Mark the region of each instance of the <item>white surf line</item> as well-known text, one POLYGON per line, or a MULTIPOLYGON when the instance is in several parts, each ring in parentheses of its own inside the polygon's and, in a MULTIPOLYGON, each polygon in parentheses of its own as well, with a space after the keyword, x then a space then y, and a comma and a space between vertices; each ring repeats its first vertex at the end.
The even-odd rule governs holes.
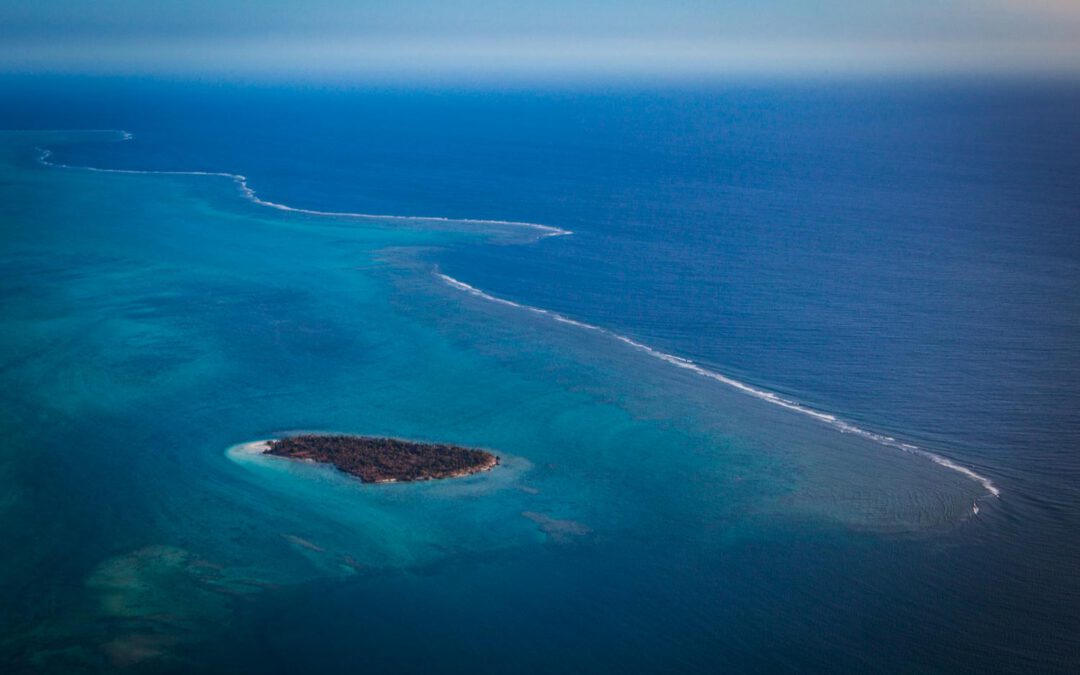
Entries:
MULTIPOLYGON (((571 319, 553 311, 521 304, 492 295, 437 271, 436 276, 449 286, 484 300, 546 316, 556 321, 603 334, 624 343, 657 359, 721 383, 774 405, 802 414, 829 425, 843 433, 852 433, 881 445, 895 448, 924 457, 943 467, 961 474, 981 485, 991 497, 1000 497, 1000 490, 991 479, 978 473, 947 458, 909 443, 902 442, 892 437, 867 430, 845 421, 833 415, 816 410, 771 392, 760 389, 706 368, 688 359, 663 352, 608 329, 571 319)), ((978 512, 977 506, 973 505, 973 511, 978 512)))
MULTIPOLYGON (((315 216, 336 218, 420 222, 438 222, 521 227, 540 231, 543 237, 566 236, 574 233, 562 228, 530 222, 492 219, 458 218, 439 216, 420 216, 326 211, 294 207, 260 198, 250 185, 246 176, 234 173, 185 170, 144 170, 105 168, 68 165, 50 161, 52 150, 38 148, 40 153, 38 159, 40 163, 49 167, 105 173, 220 177, 229 179, 236 183, 244 197, 253 203, 278 210, 315 216)), ((134 135, 129 132, 121 130, 94 130, 93 133, 116 133, 120 135, 119 142, 133 139, 134 135)))
MULTIPOLYGON (((607 335, 656 358, 727 385, 760 399, 819 420, 845 433, 854 433, 877 443, 922 456, 944 467, 959 473, 981 484, 991 496, 1000 497, 1000 489, 988 478, 947 458, 888 436, 865 430, 829 414, 818 411, 770 392, 756 388, 705 368, 688 359, 663 352, 604 328, 571 319, 553 311, 521 304, 491 295, 439 272, 439 277, 448 285, 489 301, 544 315, 556 321, 607 335)), ((408 221, 453 222, 527 227, 542 231, 544 237, 571 235, 572 231, 552 226, 520 221, 456 218, 433 216, 406 216, 324 211, 292 207, 259 198, 244 175, 225 172, 117 169, 67 165, 49 161, 52 150, 39 148, 39 163, 50 167, 106 173, 205 176, 227 178, 235 182, 247 199, 259 205, 284 211, 327 217, 408 221)), ((86 130, 92 133, 114 133, 119 135, 119 141, 131 140, 135 136, 126 130, 86 130)), ((977 505, 972 509, 978 513, 977 505)))

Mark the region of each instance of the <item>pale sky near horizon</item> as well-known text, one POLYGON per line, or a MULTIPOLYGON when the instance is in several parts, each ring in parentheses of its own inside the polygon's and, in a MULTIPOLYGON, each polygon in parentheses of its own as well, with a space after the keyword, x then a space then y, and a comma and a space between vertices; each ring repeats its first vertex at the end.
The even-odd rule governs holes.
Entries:
POLYGON ((750 74, 1001 72, 1080 74, 1080 0, 622 0, 522 0, 398 0, 390 3, 355 0, 189 0, 185 2, 142 0, 6 0, 0 4, 0 72, 300 76, 396 78, 634 76, 714 76, 750 74))

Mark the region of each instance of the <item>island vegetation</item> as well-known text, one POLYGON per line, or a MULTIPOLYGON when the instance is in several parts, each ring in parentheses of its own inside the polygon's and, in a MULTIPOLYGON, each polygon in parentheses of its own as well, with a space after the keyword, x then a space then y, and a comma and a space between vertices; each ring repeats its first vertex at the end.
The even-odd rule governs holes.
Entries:
POLYGON ((499 463, 499 457, 486 451, 445 444, 420 443, 398 439, 362 436, 305 434, 267 442, 265 453, 293 459, 327 463, 366 482, 377 483, 403 482, 460 477, 492 469, 499 463))

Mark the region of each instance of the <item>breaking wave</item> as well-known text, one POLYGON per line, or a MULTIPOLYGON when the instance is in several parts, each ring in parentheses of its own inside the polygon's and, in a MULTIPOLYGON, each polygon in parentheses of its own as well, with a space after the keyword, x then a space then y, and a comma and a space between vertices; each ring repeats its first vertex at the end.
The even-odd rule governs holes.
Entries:
MULTIPOLYGON (((864 429, 831 414, 819 411, 771 392, 763 390, 704 367, 689 359, 664 352, 605 328, 575 320, 550 310, 518 303, 492 295, 437 271, 436 276, 451 287, 487 301, 545 316, 555 321, 606 335, 648 355, 674 366, 721 383, 753 397, 811 418, 828 425, 841 432, 855 434, 880 445, 894 448, 926 458, 942 467, 960 474, 980 484, 989 496, 999 497, 1001 492, 991 479, 946 457, 886 435, 864 429)), ((293 207, 260 198, 244 175, 226 172, 122 169, 67 165, 51 161, 52 151, 39 148, 38 162, 50 167, 108 173, 221 177, 234 181, 246 199, 259 205, 283 211, 324 217, 419 222, 445 222, 522 227, 539 231, 542 237, 571 235, 571 231, 552 226, 522 221, 379 214, 326 211, 293 207)), ((129 131, 110 131, 118 136, 117 140, 126 141, 135 138, 129 131)), ((978 506, 974 503, 973 511, 978 514, 978 506)))
MULTIPOLYGON (((606 335, 648 355, 677 367, 726 385, 761 400, 806 416, 826 424, 841 432, 854 434, 880 445, 894 448, 924 457, 941 466, 958 473, 980 484, 989 496, 1000 497, 1000 490, 991 479, 947 458, 909 443, 903 442, 889 436, 864 429, 831 414, 819 411, 771 392, 763 390, 704 367, 688 359, 664 352, 605 328, 575 320, 553 311, 515 302, 492 295, 440 272, 436 272, 437 277, 451 287, 487 301, 501 304, 548 317, 556 321, 606 335)), ((978 506, 973 504, 973 512, 978 513, 978 506)))
MULTIPOLYGON (((238 187, 246 199, 259 205, 283 211, 318 216, 352 219, 383 220, 395 221, 463 223, 477 225, 492 225, 527 228, 540 232, 542 237, 571 235, 571 231, 553 226, 521 221, 491 219, 457 218, 438 216, 422 216, 326 211, 294 207, 260 198, 250 185, 247 177, 237 173, 184 170, 148 170, 103 168, 87 166, 74 166, 51 161, 52 151, 39 148, 38 162, 50 167, 81 170, 105 173, 218 177, 232 180, 238 187)), ((133 139, 135 135, 123 130, 111 132, 118 134, 117 140, 124 141, 133 139)))

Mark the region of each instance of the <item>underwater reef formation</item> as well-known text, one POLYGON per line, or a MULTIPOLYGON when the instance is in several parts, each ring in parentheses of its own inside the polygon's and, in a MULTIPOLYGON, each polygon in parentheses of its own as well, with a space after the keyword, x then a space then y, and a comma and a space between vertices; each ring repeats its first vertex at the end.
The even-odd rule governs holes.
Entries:
POLYGON ((344 435, 326 435, 306 434, 267 442, 265 453, 276 456, 327 463, 366 482, 375 483, 403 482, 460 477, 492 469, 499 463, 499 457, 488 452, 454 445, 421 443, 391 438, 344 435))

